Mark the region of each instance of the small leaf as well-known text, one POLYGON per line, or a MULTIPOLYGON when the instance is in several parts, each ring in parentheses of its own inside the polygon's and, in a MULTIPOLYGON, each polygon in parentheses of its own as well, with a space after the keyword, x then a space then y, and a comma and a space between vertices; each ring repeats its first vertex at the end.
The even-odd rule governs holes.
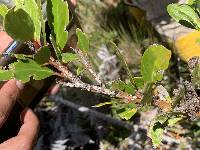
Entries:
POLYGON ((11 54, 11 57, 13 55, 14 57, 18 59, 25 60, 28 58, 33 58, 33 55, 28 55, 22 54, 11 54))
POLYGON ((167 10, 170 16, 176 20, 178 22, 188 27, 192 27, 191 26, 198 29, 200 28, 200 24, 198 15, 192 7, 188 5, 184 4, 180 5, 181 4, 170 4, 169 6, 168 4, 167 10))
POLYGON ((48 0, 47 3, 47 14, 48 20, 50 27, 51 28, 53 32, 52 34, 56 42, 59 47, 59 48, 63 49, 66 44, 68 36, 68 31, 67 33, 66 28, 69 23, 69 13, 68 6, 67 2, 66 2, 62 0, 48 0))
POLYGON ((124 82, 120 80, 116 81, 114 81, 111 86, 111 89, 114 90, 125 92, 129 94, 134 94, 135 90, 135 89, 132 85, 131 83, 127 84, 124 82))
POLYGON ((112 102, 106 102, 98 104, 94 106, 91 107, 101 107, 107 105, 112 105, 114 103, 112 102))
POLYGON ((117 111, 119 117, 123 119, 127 120, 131 119, 133 115, 137 112, 136 104, 133 102, 132 103, 124 104, 121 105, 121 107, 118 103, 117 105, 119 105, 116 107, 119 107, 117 111))
POLYGON ((12 79, 14 76, 13 71, 7 70, 0 70, 0 81, 6 81, 12 79))
POLYGON ((12 63, 10 66, 11 70, 13 70, 14 76, 16 79, 22 81, 24 83, 28 82, 30 79, 30 77, 34 77, 32 78, 36 80, 41 80, 53 75, 53 71, 46 67, 43 67, 38 64, 34 61, 30 59, 25 59, 27 60, 18 60, 18 62, 12 63))
POLYGON ((89 42, 88 38, 85 33, 80 30, 82 29, 78 29, 77 28, 76 33, 78 37, 78 45, 79 49, 83 51, 85 53, 87 53, 89 50, 89 42))
POLYGON ((51 55, 50 48, 48 47, 43 47, 41 48, 40 48, 38 52, 34 55, 34 60, 39 64, 43 64, 49 61, 51 55))
POLYGON ((68 53, 62 53, 62 61, 65 63, 67 63, 78 60, 80 58, 76 55, 78 54, 68 53))
POLYGON ((180 117, 176 117, 170 118, 168 120, 168 126, 173 126, 178 122, 183 119, 183 118, 179 116, 180 117))
POLYGON ((16 10, 13 8, 12 10, 11 8, 5 16, 4 21, 4 28, 5 30, 13 39, 21 41, 28 41, 34 39, 34 25, 32 20, 28 14, 22 9, 18 9, 16 10))
POLYGON ((137 87, 142 89, 143 87, 144 89, 144 81, 142 77, 134 77, 134 80, 137 87))
POLYGON ((164 114, 156 116, 156 118, 151 122, 150 127, 148 131, 148 135, 152 140, 154 146, 156 147, 160 145, 162 141, 163 137, 164 130, 168 127, 174 126, 177 122, 181 120, 183 118, 180 116, 173 116, 173 114, 164 114))
POLYGON ((156 118, 151 122, 150 127, 148 131, 148 135, 152 140, 153 145, 156 147, 160 145, 163 139, 163 135, 166 125, 163 125, 166 121, 167 123, 168 117, 167 115, 158 115, 160 116, 156 116, 156 118))
POLYGON ((163 139, 164 127, 158 122, 151 124, 149 129, 148 131, 148 135, 152 140, 153 145, 156 147, 160 145, 163 139))
POLYGON ((77 75, 78 76, 82 74, 83 73, 85 69, 84 69, 83 65, 79 65, 76 71, 77 75))
POLYGON ((171 52, 167 49, 164 47, 160 45, 152 45, 145 51, 142 57, 141 66, 141 71, 143 80, 146 82, 154 83, 154 82, 162 80, 163 76, 163 72, 168 68, 169 62, 171 56, 171 52))
POLYGON ((130 120, 137 111, 137 109, 136 108, 132 108, 134 109, 127 110, 119 114, 118 114, 121 118, 126 120, 130 120))
POLYGON ((9 10, 10 9, 6 8, 8 7, 3 4, 0 4, 0 14, 2 17, 6 17, 5 16, 9 10))

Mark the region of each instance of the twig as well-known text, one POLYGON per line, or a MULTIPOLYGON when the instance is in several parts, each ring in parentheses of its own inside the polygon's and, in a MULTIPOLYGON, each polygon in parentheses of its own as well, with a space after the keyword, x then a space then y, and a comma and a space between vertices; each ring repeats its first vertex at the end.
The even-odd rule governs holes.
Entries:
POLYGON ((56 54, 56 56, 58 60, 62 60, 61 51, 57 45, 52 35, 50 35, 50 40, 53 46, 53 48, 56 54))
POLYGON ((123 67, 126 71, 130 80, 131 84, 137 89, 137 88, 135 84, 134 77, 131 72, 127 64, 125 59, 124 58, 124 57, 121 53, 119 49, 115 44, 116 43, 110 42, 114 48, 116 53, 120 60, 123 66, 123 67))
POLYGON ((109 89, 102 87, 94 85, 92 85, 85 83, 81 82, 83 83, 77 82, 72 83, 62 82, 61 81, 59 82, 58 83, 65 87, 78 88, 82 90, 83 90, 96 93, 101 94, 107 95, 111 97, 122 99, 124 102, 129 103, 130 101, 134 101, 136 102, 138 101, 138 97, 136 96, 129 95, 123 92, 113 91, 109 89))
POLYGON ((83 83, 79 78, 72 74, 73 73, 69 71, 67 67, 63 65, 58 61, 57 61, 52 57, 50 57, 49 64, 56 68, 56 70, 57 68, 59 72, 60 71, 62 76, 69 80, 70 82, 75 83, 76 82, 83 83))
POLYGON ((89 61, 87 54, 84 54, 81 50, 77 48, 73 48, 71 47, 72 50, 79 56, 82 63, 89 72, 93 77, 97 83, 101 85, 102 83, 102 82, 96 73, 93 69, 89 61))
POLYGON ((130 124, 126 122, 116 119, 115 119, 108 115, 106 115, 102 113, 95 111, 87 107, 78 105, 67 100, 57 96, 50 96, 49 99, 53 101, 55 101, 67 106, 80 112, 86 114, 93 116, 95 116, 95 117, 105 121, 111 124, 113 124, 119 126, 124 127, 128 129, 132 129, 133 131, 133 126, 130 124))
POLYGON ((78 78, 71 72, 69 71, 67 67, 62 65, 61 63, 57 61, 52 57, 51 56, 49 63, 49 64, 53 66, 61 72, 61 75, 70 81, 70 83, 62 82, 60 80, 59 84, 60 84, 67 87, 78 88, 91 92, 107 95, 111 97, 113 97, 121 99, 125 102, 128 103, 131 101, 139 102, 137 101, 139 101, 137 96, 128 95, 127 93, 117 91, 113 91, 109 89, 99 86, 88 84, 83 82, 78 78))

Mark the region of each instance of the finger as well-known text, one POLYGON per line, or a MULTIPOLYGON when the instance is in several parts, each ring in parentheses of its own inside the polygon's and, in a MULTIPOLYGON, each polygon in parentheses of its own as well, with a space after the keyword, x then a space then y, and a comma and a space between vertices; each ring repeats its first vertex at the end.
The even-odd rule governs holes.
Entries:
POLYGON ((13 40, 6 32, 2 31, 0 33, 0 52, 3 52, 9 45, 13 40))
POLYGON ((37 117, 31 109, 26 109, 22 112, 21 117, 22 125, 17 136, 24 139, 28 145, 29 145, 33 146, 37 138, 38 133, 39 129, 39 121, 37 117))
POLYGON ((77 3, 77 0, 71 0, 72 3, 75 7, 77 3))
POLYGON ((22 91, 23 86, 19 81, 13 80, 9 80, 11 81, 6 82, 2 87, 0 91, 0 129, 4 123, 8 117, 8 116, 12 109, 14 105, 20 94, 21 89, 22 91))
POLYGON ((7 150, 32 150, 34 146, 38 134, 39 128, 39 122, 35 114, 29 109, 25 109, 22 113, 21 115, 21 119, 22 123, 23 123, 17 136, 10 139, 6 141, 1 144, 0 145, 0 149, 7 150))

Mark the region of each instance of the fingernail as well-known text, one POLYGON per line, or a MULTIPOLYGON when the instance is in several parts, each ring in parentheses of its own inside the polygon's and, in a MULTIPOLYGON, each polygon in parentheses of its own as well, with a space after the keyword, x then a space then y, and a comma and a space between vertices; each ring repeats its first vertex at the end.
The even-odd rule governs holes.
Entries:
POLYGON ((21 91, 24 87, 24 85, 21 81, 17 80, 16 81, 16 85, 21 91))

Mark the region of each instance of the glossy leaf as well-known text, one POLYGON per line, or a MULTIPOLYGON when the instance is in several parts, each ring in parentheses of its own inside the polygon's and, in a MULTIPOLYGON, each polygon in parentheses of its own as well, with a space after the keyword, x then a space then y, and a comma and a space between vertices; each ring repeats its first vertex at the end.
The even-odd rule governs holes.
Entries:
POLYGON ((180 5, 181 4, 170 4, 169 6, 168 4, 167 10, 170 16, 176 20, 178 22, 186 26, 190 27, 192 26, 193 28, 200 29, 200 24, 198 15, 192 7, 188 5, 184 4, 180 5))
POLYGON ((0 81, 6 81, 12 79, 14 76, 13 71, 7 70, 0 70, 0 81))
POLYGON ((78 48, 84 52, 85 53, 87 53, 89 50, 89 40, 86 34, 84 32, 83 33, 81 29, 77 29, 76 32, 76 33, 78 37, 78 48))
POLYGON ((48 47, 43 47, 41 48, 40 48, 38 52, 34 55, 34 60, 39 64, 43 64, 49 61, 51 55, 50 48, 48 47))
POLYGON ((5 16, 9 10, 10 9, 6 8, 8 7, 3 4, 0 4, 0 14, 2 17, 6 17, 5 16))
POLYGON ((55 39, 56 42, 58 46, 62 49, 63 49, 66 44, 68 36, 68 31, 67 33, 66 28, 69 23, 69 13, 68 6, 67 2, 66 2, 62 0, 48 0, 47 3, 47 15, 50 27, 51 28, 53 32, 52 34, 55 39))
POLYGON ((163 77, 163 72, 168 68, 169 62, 171 55, 171 51, 170 51, 164 47, 160 45, 152 45, 145 51, 142 57, 141 66, 141 72, 143 80, 146 82, 155 83, 153 82, 160 81, 163 77))
POLYGON ((53 71, 46 67, 43 67, 39 65, 39 64, 34 61, 30 59, 25 59, 27 60, 18 60, 18 62, 16 62, 10 65, 11 70, 13 70, 14 76, 16 79, 22 81, 24 83, 28 82, 30 79, 30 77, 34 77, 32 78, 36 80, 41 80, 53 75, 53 71))
POLYGON ((174 126, 176 124, 178 124, 176 123, 183 119, 183 118, 179 116, 177 117, 173 117, 168 119, 168 126, 174 126))
POLYGON ((78 60, 80 58, 76 55, 78 54, 68 53, 62 53, 62 61, 65 63, 67 63, 78 60))
POLYGON ((137 111, 137 109, 136 108, 132 108, 134 109, 127 110, 117 115, 121 116, 119 117, 126 120, 127 120, 131 119, 133 116, 133 114, 134 116, 137 111))
POLYGON ((35 31, 34 34, 34 39, 38 41, 40 41, 41 27, 40 15, 40 11, 37 4, 35 0, 25 0, 24 3, 23 8, 30 16, 34 24, 35 31))
POLYGON ((35 0, 15 0, 16 9, 22 9, 28 13, 32 20, 34 24, 34 30, 35 28, 34 35, 34 39, 38 41, 40 41, 41 26, 40 15, 40 11, 38 6, 35 0))
POLYGON ((132 118, 134 114, 138 111, 137 110, 135 103, 131 102, 133 103, 129 103, 127 104, 121 105, 121 109, 119 104, 119 110, 117 112, 119 117, 123 119, 128 120, 132 118))
POLYGON ((5 30, 13 39, 21 41, 28 41, 34 39, 34 24, 31 18, 27 12, 26 12, 22 9, 17 9, 17 10, 13 8, 12 10, 11 8, 5 16, 4 21, 4 28, 5 30))

